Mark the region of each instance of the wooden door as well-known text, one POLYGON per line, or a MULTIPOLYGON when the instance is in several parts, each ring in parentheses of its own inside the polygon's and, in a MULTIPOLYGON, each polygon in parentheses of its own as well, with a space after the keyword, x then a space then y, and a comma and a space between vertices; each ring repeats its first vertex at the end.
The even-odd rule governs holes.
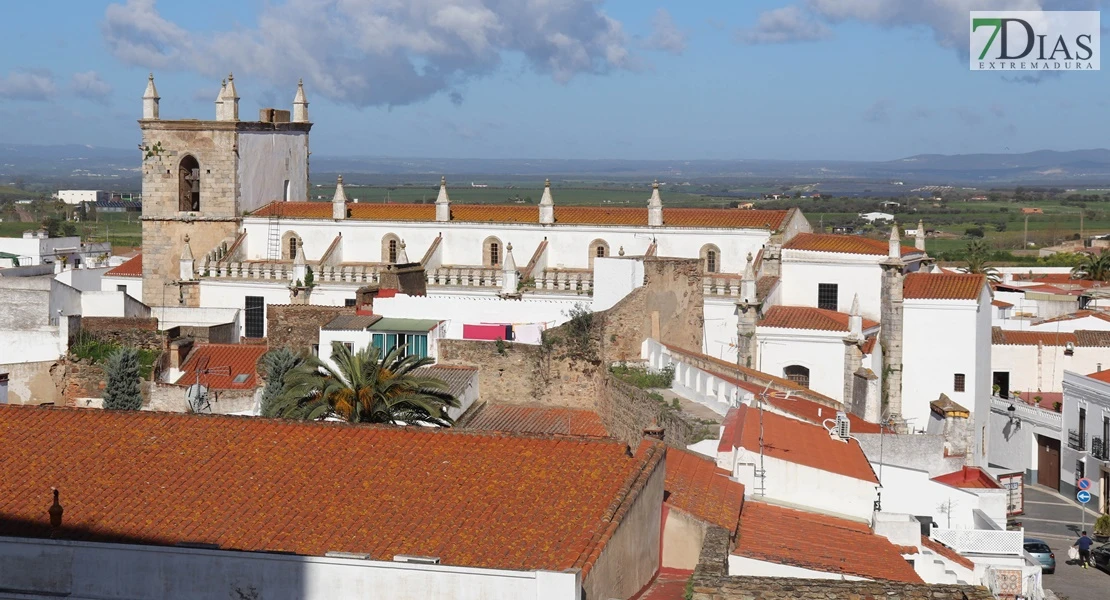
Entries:
POLYGON ((1060 441, 1038 435, 1038 473, 1037 478, 1039 484, 1058 491, 1060 483, 1060 441))

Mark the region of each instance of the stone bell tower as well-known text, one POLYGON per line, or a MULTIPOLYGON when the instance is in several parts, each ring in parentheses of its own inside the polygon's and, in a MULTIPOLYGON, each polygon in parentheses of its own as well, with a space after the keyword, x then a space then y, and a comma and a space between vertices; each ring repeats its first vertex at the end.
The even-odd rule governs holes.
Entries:
MULTIPOLYGON (((289 110, 261 109, 258 121, 239 121, 239 100, 233 75, 229 75, 218 95, 214 120, 161 119, 159 99, 151 74, 143 100, 143 118, 139 120, 142 137, 141 149, 143 198, 142 205, 143 302, 149 306, 196 306, 199 300, 196 279, 183 276, 181 259, 187 242, 191 255, 202 256, 225 241, 230 245, 240 232, 243 215, 274 201, 307 200, 310 121, 291 122, 289 110)), ((296 100, 307 106, 302 87, 298 86, 296 100)), ((307 120, 307 110, 297 115, 307 120)))

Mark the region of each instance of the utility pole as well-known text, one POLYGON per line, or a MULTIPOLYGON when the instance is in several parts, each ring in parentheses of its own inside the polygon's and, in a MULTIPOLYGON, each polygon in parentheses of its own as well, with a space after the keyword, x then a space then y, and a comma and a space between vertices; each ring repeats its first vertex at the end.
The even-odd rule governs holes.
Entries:
POLYGON ((1028 248, 1028 224, 1029 216, 1030 215, 1026 214, 1024 220, 1024 229, 1023 246, 1023 250, 1028 248))
POLYGON ((1084 230, 1084 224, 1085 210, 1081 208, 1080 215, 1080 243, 1081 247, 1085 247, 1084 230))

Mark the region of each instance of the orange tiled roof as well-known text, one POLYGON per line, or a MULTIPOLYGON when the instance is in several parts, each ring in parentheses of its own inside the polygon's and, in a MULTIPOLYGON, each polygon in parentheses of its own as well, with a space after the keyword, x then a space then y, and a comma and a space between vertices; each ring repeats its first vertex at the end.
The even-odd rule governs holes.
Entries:
POLYGON ((992 330, 992 345, 1026 345, 1035 346, 1039 344, 1047 346, 1063 346, 1070 342, 1076 344, 1078 340, 1075 333, 1066 333, 1005 330, 995 326, 992 330))
MULTIPOLYGON (((763 418, 763 447, 764 455, 797 464, 878 484, 876 476, 858 442, 851 439, 846 442, 833 439, 825 427, 764 411, 763 418)), ((760 447, 760 421, 757 409, 743 405, 729 411, 723 424, 724 429, 717 449, 721 452, 729 452, 736 448, 742 448, 750 452, 758 452, 760 447)))
POLYGON ((390 560, 398 554, 440 557, 443 564, 521 570, 589 569, 665 454, 663 444, 643 441, 632 458, 623 443, 611 440, 325 423, 310 423, 258 418, 149 412, 0 406, 0 432, 17 432, 0 438, 0 536, 51 537, 48 516, 52 487, 58 487, 65 515, 59 539, 170 545, 185 542, 218 544, 224 550, 289 552, 317 557, 331 551, 367 554, 375 560, 390 560))
POLYGON ((466 423, 465 428, 480 430, 542 434, 561 434, 583 436, 608 437, 609 434, 597 413, 590 410, 499 404, 487 404, 473 419, 466 423))
POLYGON ((1013 308, 1014 304, 1006 302, 999 300, 992 300, 992 306, 1005 309, 1006 308, 1013 308))
POLYGON ((1110 382, 1110 370, 1104 370, 1093 373, 1087 375, 1087 377, 1100 381, 1105 382, 1110 382))
POLYGON ((137 254, 136 256, 105 272, 103 276, 110 277, 142 277, 142 254, 137 254))
MULTIPOLYGON (((827 419, 835 419, 837 411, 844 411, 843 407, 832 407, 809 400, 792 396, 787 399, 772 396, 767 399, 767 403, 782 411, 795 416, 807 422, 820 425, 827 419)), ((879 425, 865 420, 849 412, 845 412, 850 422, 852 433, 880 433, 881 429, 879 425)))
POLYGON ((936 553, 968 569, 975 570, 975 564, 970 560, 960 555, 952 549, 923 535, 922 538, 922 545, 936 553))
POLYGON ((977 300, 986 282, 986 277, 981 274, 949 273, 911 273, 905 276, 903 286, 903 294, 905 299, 942 299, 977 300))
POLYGON ((744 504, 734 554, 754 559, 800 567, 828 573, 850 575, 875 580, 921 583, 921 579, 902 555, 902 548, 894 545, 885 537, 873 534, 865 524, 786 508, 756 501, 749 501, 744 504))
POLYGON ((1105 321, 1110 321, 1110 315, 1104 312, 1084 309, 1071 313, 1052 318, 1046 319, 1038 322, 1038 324, 1060 322, 1080 319, 1089 317, 1093 317, 1105 321))
MULTIPOLYGON (((849 314, 814 307, 786 306, 772 306, 759 322, 757 326, 762 327, 849 332, 849 314)), ((866 330, 876 327, 880 324, 865 318, 862 321, 862 328, 866 330)))
MULTIPOLYGON (((783 246, 784 249, 867 255, 887 256, 889 249, 889 241, 851 235, 846 235, 811 233, 799 233, 783 246)), ((901 255, 905 256, 924 253, 916 248, 901 246, 901 255)))
POLYGON ((713 461, 688 451, 669 448, 667 453, 665 489, 668 494, 667 504, 700 520, 727 529, 730 533, 735 531, 744 500, 744 485, 731 480, 729 472, 716 466, 713 461))
POLYGON ((932 478, 932 480, 940 483, 959 488, 990 489, 1002 489, 1001 485, 988 474, 977 467, 970 467, 966 466, 959 470, 932 478))
POLYGON ((200 384, 212 389, 252 389, 258 384, 257 363, 268 350, 267 346, 248 344, 203 344, 197 346, 190 352, 182 369, 183 373, 176 383, 180 385, 192 385, 198 381, 198 370, 200 384))
MULTIPOLYGON (((663 217, 665 226, 680 227, 760 229, 777 230, 784 223, 789 210, 749 210, 718 208, 664 208, 663 217)), ((562 224, 648 226, 648 208, 620 207, 614 208, 591 206, 555 206, 555 223, 562 224)), ((485 223, 539 223, 539 211, 537 206, 451 204, 452 221, 485 223)), ((358 203, 348 203, 350 219, 384 221, 435 221, 435 209, 434 205, 358 203)), ((330 220, 332 213, 331 202, 273 202, 252 213, 253 217, 277 214, 289 218, 318 219, 330 220)))

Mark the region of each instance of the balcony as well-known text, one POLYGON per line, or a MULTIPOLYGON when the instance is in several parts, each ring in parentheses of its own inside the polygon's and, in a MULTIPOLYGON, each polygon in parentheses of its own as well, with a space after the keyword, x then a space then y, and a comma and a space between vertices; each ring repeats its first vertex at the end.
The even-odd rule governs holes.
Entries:
POLYGON ((1068 434, 1068 448, 1079 451, 1087 451, 1085 435, 1080 435, 1079 431, 1075 429, 1069 429, 1068 434))
POLYGON ((1110 453, 1108 450, 1106 440, 1100 437, 1093 437, 1091 445, 1091 456, 1102 461, 1110 460, 1110 453))

